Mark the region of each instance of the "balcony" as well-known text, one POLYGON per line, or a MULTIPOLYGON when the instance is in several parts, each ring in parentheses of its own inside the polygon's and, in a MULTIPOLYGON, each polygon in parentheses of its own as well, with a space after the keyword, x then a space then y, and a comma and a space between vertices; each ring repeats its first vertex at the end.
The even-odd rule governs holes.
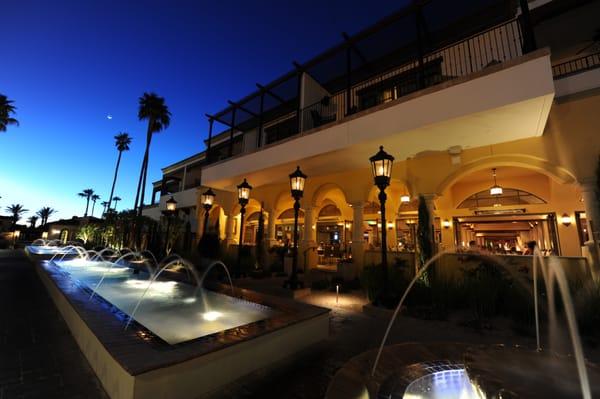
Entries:
POLYGON ((523 36, 518 20, 511 19, 445 45, 374 74, 368 74, 365 69, 356 71, 349 76, 357 83, 345 86, 338 83, 340 90, 332 92, 328 89, 336 84, 323 85, 313 77, 314 66, 299 67, 298 81, 300 94, 296 110, 288 108, 293 101, 287 100, 288 111, 279 115, 276 124, 260 121, 257 127, 246 122, 244 149, 239 155, 206 166, 203 171, 204 183, 217 188, 230 189, 244 176, 252 180, 255 185, 273 183, 274 176, 285 177, 294 164, 302 160, 303 168, 310 174, 336 173, 342 165, 344 169, 363 167, 370 153, 382 143, 401 159, 426 150, 445 150, 456 145, 468 148, 542 135, 553 97, 554 89, 549 52, 543 49, 523 55, 523 36))

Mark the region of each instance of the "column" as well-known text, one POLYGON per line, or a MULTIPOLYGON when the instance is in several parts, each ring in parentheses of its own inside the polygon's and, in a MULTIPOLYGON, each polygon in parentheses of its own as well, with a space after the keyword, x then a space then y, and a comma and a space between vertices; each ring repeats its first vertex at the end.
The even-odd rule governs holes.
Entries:
POLYGON ((277 244, 276 229, 276 223, 277 211, 273 209, 269 209, 268 211, 267 209, 268 215, 268 224, 267 235, 266 239, 268 247, 271 247, 277 244))
POLYGON ((599 204, 596 192, 596 187, 595 183, 586 183, 580 185, 584 203, 589 232, 595 234, 590 234, 590 239, 597 242, 599 238, 600 226, 600 204, 599 204))
POLYGON ((316 242, 316 229, 312 229, 314 223, 313 218, 314 208, 310 207, 304 208, 304 234, 299 247, 299 267, 303 267, 306 266, 306 270, 315 267, 317 263, 316 242))
POLYGON ((357 265, 357 270, 361 270, 364 266, 364 255, 365 247, 364 249, 363 226, 363 214, 364 202, 352 202, 353 216, 352 247, 352 255, 354 263, 357 265))
POLYGON ((594 180, 590 181, 582 182, 580 186, 583 198, 588 226, 588 234, 591 240, 587 242, 586 241, 584 254, 588 259, 595 276, 600 268, 600 251, 598 243, 600 239, 600 206, 596 192, 597 187, 594 180))
POLYGON ((226 237, 226 242, 227 246, 229 246, 235 243, 234 236, 233 228, 234 224, 234 219, 235 219, 233 215, 229 214, 228 216, 227 214, 226 227, 225 233, 226 237))

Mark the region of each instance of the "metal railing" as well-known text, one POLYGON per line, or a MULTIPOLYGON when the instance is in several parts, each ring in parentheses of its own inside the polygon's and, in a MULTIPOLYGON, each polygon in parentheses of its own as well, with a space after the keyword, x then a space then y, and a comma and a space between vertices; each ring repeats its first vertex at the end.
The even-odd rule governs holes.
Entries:
POLYGON ((557 64, 552 66, 552 70, 554 79, 560 79, 576 74, 600 67, 600 52, 584 56, 568 61, 557 64))
POLYGON ((302 121, 301 130, 305 131, 343 119, 351 114, 397 99, 416 91, 477 72, 489 67, 518 57, 523 54, 523 38, 518 20, 513 19, 441 48, 424 55, 422 59, 416 58, 369 79, 353 85, 349 92, 345 90, 336 93, 302 109, 302 121), (349 98, 350 106, 346 104, 349 98))

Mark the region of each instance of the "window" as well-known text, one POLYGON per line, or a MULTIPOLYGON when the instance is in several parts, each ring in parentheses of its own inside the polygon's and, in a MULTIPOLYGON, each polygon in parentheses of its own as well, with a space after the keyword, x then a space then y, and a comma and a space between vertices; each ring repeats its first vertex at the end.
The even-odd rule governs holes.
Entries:
POLYGON ((498 196, 490 194, 489 190, 485 190, 472 195, 463 201, 457 208, 474 208, 499 206, 516 205, 539 204, 544 204, 547 202, 535 195, 525 191, 511 188, 503 188, 503 194, 498 196))

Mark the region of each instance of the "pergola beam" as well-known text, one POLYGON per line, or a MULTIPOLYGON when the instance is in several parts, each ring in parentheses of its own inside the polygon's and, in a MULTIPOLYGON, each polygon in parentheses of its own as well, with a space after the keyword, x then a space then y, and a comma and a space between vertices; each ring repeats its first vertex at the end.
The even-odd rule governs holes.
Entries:
POLYGON ((237 108, 245 112, 254 117, 258 117, 260 116, 256 113, 246 108, 241 105, 230 100, 228 100, 228 103, 232 106, 237 108))
POLYGON ((364 64, 368 64, 368 60, 356 46, 355 42, 351 41, 351 38, 346 32, 342 32, 342 36, 346 42, 348 46, 350 47, 361 60, 364 64))
POLYGON ((269 90, 269 89, 257 83, 256 86, 265 93, 269 95, 283 104, 287 103, 287 101, 283 99, 283 98, 269 90))

